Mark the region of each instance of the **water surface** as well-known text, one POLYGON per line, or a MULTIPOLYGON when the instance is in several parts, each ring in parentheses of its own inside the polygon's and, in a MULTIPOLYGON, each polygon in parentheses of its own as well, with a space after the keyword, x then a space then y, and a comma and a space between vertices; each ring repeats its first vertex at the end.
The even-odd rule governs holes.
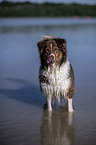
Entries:
POLYGON ((57 145, 96 145, 96 105, 96 40, 96 19, 84 19, 60 18, 25 18, 21 19, 17 18, 15 19, 0 19, 0 145, 50 145, 48 144, 57 145), (65 38, 67 42, 68 56, 74 69, 75 79, 76 93, 73 102, 75 110, 74 114, 68 113, 65 108, 58 107, 54 107, 53 112, 49 113, 45 110, 43 110, 43 106, 46 102, 46 101, 42 93, 40 92, 38 80, 38 75, 40 64, 39 56, 37 46, 37 42, 42 39, 41 36, 44 35, 52 35, 58 37, 65 38))

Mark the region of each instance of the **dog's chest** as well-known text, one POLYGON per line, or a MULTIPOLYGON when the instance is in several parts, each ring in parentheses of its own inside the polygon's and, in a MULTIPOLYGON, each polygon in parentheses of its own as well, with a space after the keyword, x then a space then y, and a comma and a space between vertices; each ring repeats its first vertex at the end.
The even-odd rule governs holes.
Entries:
POLYGON ((50 84, 42 84, 43 89, 46 89, 46 92, 51 93, 51 92, 55 94, 55 95, 59 95, 61 94, 65 96, 66 92, 68 89, 70 83, 69 72, 70 68, 70 64, 68 60, 67 62, 60 67, 58 67, 54 65, 52 67, 48 67, 48 68, 47 70, 43 72, 43 75, 48 79, 49 83, 50 84))

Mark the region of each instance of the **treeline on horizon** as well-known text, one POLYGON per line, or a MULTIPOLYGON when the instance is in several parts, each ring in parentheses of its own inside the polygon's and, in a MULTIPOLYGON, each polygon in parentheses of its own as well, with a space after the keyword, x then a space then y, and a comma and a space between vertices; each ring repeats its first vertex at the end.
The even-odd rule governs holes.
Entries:
POLYGON ((13 2, 4 1, 0 2, 0 17, 61 17, 65 16, 67 17, 76 16, 80 16, 82 17, 87 16, 96 17, 96 5, 79 4, 74 3, 70 4, 58 3, 60 4, 50 3, 42 3, 42 4, 27 2, 28 1, 24 2, 13 2))

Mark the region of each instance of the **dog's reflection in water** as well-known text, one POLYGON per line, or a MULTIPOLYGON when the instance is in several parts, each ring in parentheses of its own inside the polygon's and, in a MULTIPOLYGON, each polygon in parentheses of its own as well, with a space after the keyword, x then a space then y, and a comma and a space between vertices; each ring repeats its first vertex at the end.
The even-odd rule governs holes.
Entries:
POLYGON ((63 110, 54 110, 53 112, 49 111, 49 112, 46 110, 44 110, 44 114, 42 118, 41 131, 41 145, 72 145, 74 144, 75 134, 75 130, 73 122, 73 114, 75 113, 69 113, 63 110))

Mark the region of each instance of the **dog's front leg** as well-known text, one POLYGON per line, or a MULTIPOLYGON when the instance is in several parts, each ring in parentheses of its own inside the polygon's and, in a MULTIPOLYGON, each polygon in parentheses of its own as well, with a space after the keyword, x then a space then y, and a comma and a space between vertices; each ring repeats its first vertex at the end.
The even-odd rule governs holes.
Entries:
POLYGON ((72 103, 73 99, 71 98, 70 100, 68 97, 68 111, 70 112, 74 112, 73 105, 72 103))
POLYGON ((47 97, 47 99, 48 111, 52 111, 52 96, 51 95, 47 97))

